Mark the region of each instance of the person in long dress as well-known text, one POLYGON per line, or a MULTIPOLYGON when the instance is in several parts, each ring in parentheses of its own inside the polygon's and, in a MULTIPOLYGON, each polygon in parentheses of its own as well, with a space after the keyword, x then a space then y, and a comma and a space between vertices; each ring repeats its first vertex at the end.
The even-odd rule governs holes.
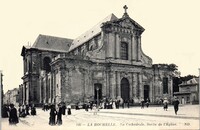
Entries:
POLYGON ((68 103, 67 110, 68 115, 71 115, 71 105, 69 104, 68 103))
POLYGON ((141 109, 145 108, 144 107, 145 102, 144 99, 141 99, 141 109))
POLYGON ((31 115, 34 115, 32 116, 36 115, 36 109, 34 104, 32 104, 31 111, 31 115))
POLYGON ((57 125, 62 125, 62 113, 63 115, 62 107, 59 103, 58 105, 57 118, 57 125))
POLYGON ((66 105, 64 104, 61 105, 62 110, 62 114, 65 115, 66 111, 66 105))
POLYGON ((51 105, 50 115, 49 120, 49 125, 55 125, 56 124, 55 120, 57 113, 56 108, 55 110, 55 105, 51 105))
POLYGON ((168 98, 164 98, 163 104, 164 106, 163 107, 166 112, 168 108, 168 103, 169 103, 167 99, 168 98))
POLYGON ((25 108, 23 104, 22 106, 20 106, 18 110, 19 114, 19 117, 26 117, 25 108))
POLYGON ((8 115, 9 109, 8 105, 4 104, 2 110, 2 118, 8 118, 9 116, 8 115))
POLYGON ((17 114, 17 110, 14 106, 14 104, 10 104, 9 118, 9 124, 11 125, 15 125, 20 122, 19 121, 17 114))

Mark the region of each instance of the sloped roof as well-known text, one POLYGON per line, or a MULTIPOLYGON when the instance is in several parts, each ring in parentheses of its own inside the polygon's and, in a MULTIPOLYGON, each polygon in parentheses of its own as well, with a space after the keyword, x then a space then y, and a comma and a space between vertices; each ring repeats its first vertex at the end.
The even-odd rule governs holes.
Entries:
POLYGON ((68 51, 73 40, 71 39, 64 38, 52 36, 44 35, 40 34, 37 38, 35 42, 34 43, 31 48, 35 48, 43 50, 57 51, 64 52, 68 52, 68 51))
POLYGON ((198 82, 197 78, 193 78, 180 84, 179 86, 184 86, 191 85, 198 84, 198 82))
POLYGON ((73 41, 69 50, 70 51, 84 43, 96 35, 101 32, 101 27, 102 23, 109 21, 117 20, 118 18, 113 14, 111 14, 105 18, 97 24, 92 28, 81 35, 75 39, 73 41))

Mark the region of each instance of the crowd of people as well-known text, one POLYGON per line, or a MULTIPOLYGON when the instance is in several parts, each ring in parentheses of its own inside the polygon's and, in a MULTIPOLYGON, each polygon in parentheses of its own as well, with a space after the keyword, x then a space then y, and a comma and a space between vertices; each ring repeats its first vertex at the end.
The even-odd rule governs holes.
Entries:
MULTIPOLYGON (((85 102, 81 108, 85 109, 85 111, 89 111, 89 109, 94 112, 94 115, 97 115, 97 111, 99 111, 99 109, 119 109, 120 107, 123 108, 129 108, 131 103, 132 106, 134 102, 135 101, 128 100, 116 99, 112 100, 114 99, 104 98, 106 99, 100 100, 98 103, 97 100, 89 101, 85 102)), ((34 104, 20 105, 17 111, 13 103, 9 105, 3 105, 2 112, 2 117, 5 118, 9 118, 9 124, 11 125, 15 125, 20 122, 18 117, 24 118, 29 115, 35 116, 36 114, 36 109, 34 104)), ((45 111, 49 111, 50 109, 49 116, 49 125, 62 125, 62 115, 66 115, 66 109, 67 111, 67 115, 71 115, 71 106, 69 103, 66 107, 65 103, 60 103, 56 105, 53 104, 49 105, 48 104, 44 104, 42 110, 45 111)), ((177 115, 177 114, 179 107, 179 102, 178 98, 175 97, 172 103, 174 107, 175 114, 177 115)), ((150 103, 150 101, 147 97, 147 99, 142 99, 140 100, 141 108, 143 109, 146 104, 147 109, 148 108, 150 103)), ((167 98, 164 98, 164 100, 161 100, 163 105, 164 110, 167 111, 169 102, 167 98)), ((80 104, 79 102, 75 105, 75 109, 78 110, 80 109, 80 104)))
POLYGON ((66 115, 66 110, 67 108, 67 115, 71 115, 71 106, 70 104, 66 107, 67 106, 63 103, 59 103, 57 106, 53 104, 51 105, 49 105, 45 104, 43 108, 44 111, 48 111, 50 109, 49 125, 57 125, 55 124, 59 125, 62 125, 62 115, 66 115))
POLYGON ((2 112, 2 118, 9 118, 8 120, 10 125, 17 125, 15 124, 19 123, 19 117, 25 118, 28 115, 32 115, 32 116, 36 115, 36 109, 34 105, 35 104, 29 105, 19 105, 18 111, 16 108, 14 105, 15 104, 10 104, 8 105, 3 105, 2 112), (32 112, 29 112, 30 111, 32 112))
MULTIPOLYGON (((174 101, 173 99, 172 103, 174 107, 174 111, 176 115, 177 115, 177 114, 179 107, 179 103, 180 103, 177 97, 174 97, 174 101)), ((164 100, 160 99, 161 104, 163 104, 163 108, 165 112, 166 111, 168 110, 168 106, 169 102, 167 98, 164 98, 164 100)))
MULTIPOLYGON (((129 108, 131 103, 132 105, 133 103, 133 101, 127 100, 129 99, 123 101, 122 99, 117 99, 105 98, 103 99, 98 102, 96 101, 98 100, 87 101, 87 102, 83 104, 83 107, 87 112, 89 108, 90 109, 92 110, 94 106, 95 104, 97 108, 97 104, 98 105, 98 109, 119 109, 120 107, 123 108, 129 108)), ((79 107, 79 103, 76 104, 76 109, 80 109, 77 107, 79 107)))

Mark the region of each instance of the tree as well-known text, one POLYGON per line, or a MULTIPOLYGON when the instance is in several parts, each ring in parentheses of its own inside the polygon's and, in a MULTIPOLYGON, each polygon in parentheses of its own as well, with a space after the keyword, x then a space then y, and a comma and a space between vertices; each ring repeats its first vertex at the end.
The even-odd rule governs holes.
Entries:
POLYGON ((178 70, 178 66, 176 64, 172 63, 173 64, 169 64, 169 69, 173 71, 174 71, 178 70))

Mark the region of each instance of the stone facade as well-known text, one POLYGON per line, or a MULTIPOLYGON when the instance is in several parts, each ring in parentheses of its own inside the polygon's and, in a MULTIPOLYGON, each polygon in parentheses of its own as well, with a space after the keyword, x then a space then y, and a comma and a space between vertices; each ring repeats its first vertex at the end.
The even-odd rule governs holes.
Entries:
POLYGON ((127 12, 125 12, 121 19, 112 14, 105 18, 102 22, 74 40, 60 38, 42 35, 40 35, 32 47, 23 47, 22 51, 22 55, 24 58, 24 75, 22 78, 24 81, 24 103, 58 103, 62 101, 67 103, 71 102, 75 103, 78 102, 84 102, 88 100, 93 100, 105 98, 122 98, 123 100, 134 99, 135 102, 139 102, 143 97, 146 101, 148 97, 153 104, 156 100, 163 97, 163 95, 171 98, 173 93, 172 86, 172 74, 173 70, 170 69, 169 65, 161 64, 152 65, 152 59, 143 53, 141 46, 141 35, 145 29, 128 16, 127 12), (58 46, 52 46, 56 44, 58 46))
POLYGON ((184 82, 179 85, 179 92, 175 92, 174 95, 177 96, 181 104, 189 104, 187 103, 192 104, 199 103, 199 78, 193 78, 189 80, 184 82))
POLYGON ((15 89, 9 90, 4 94, 3 103, 5 104, 9 104, 7 105, 11 104, 14 104, 15 106, 19 106, 19 89, 17 88, 13 88, 15 89))

